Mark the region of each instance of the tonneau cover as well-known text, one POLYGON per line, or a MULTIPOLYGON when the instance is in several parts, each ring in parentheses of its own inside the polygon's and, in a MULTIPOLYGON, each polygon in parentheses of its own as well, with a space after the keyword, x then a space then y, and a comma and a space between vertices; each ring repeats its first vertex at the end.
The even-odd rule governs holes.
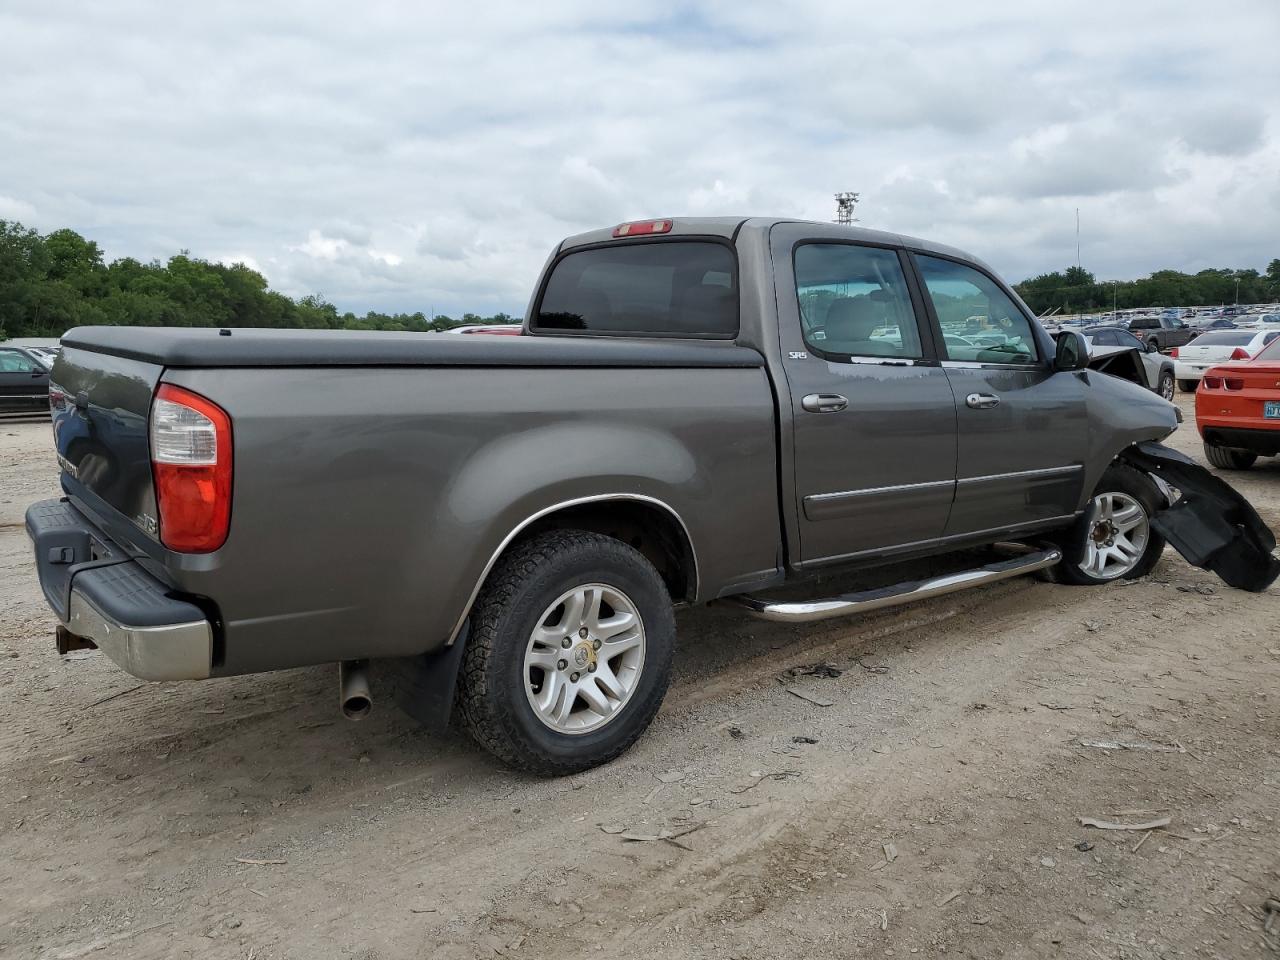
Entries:
POLYGON ((756 351, 727 342, 662 339, 631 339, 583 336, 503 336, 324 330, 231 329, 224 332, 216 328, 154 328, 97 326, 72 328, 61 339, 62 345, 169 367, 187 368, 264 367, 405 366, 660 367, 672 368, 761 367, 764 360, 756 351))

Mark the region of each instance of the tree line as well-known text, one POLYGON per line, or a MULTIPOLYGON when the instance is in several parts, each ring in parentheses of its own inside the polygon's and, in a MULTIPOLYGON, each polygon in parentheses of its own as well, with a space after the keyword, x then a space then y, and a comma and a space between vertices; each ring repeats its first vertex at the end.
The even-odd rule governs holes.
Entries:
POLYGON ((1032 309, 1040 314, 1057 306, 1066 314, 1112 309, 1113 304, 1120 309, 1157 306, 1178 307, 1268 303, 1280 301, 1280 259, 1272 259, 1265 273, 1252 269, 1208 269, 1192 274, 1171 270, 1156 271, 1148 277, 1131 281, 1099 282, 1092 273, 1078 266, 1032 278, 1015 285, 1017 291, 1032 309))
MULTIPOLYGON (((503 312, 485 318, 468 312, 457 319, 443 315, 338 312, 337 307, 317 294, 294 299, 268 289, 266 277, 242 264, 211 263, 182 252, 164 262, 143 263, 129 256, 106 263, 98 245, 67 228, 44 234, 16 222, 0 220, 0 337, 57 337, 72 327, 82 325, 215 326, 416 331, 442 331, 461 324, 519 322, 503 312)), ((1038 314, 1058 306, 1065 313, 1089 312, 1112 307, 1189 306, 1280 302, 1280 259, 1274 259, 1264 273, 1251 269, 1206 269, 1192 275, 1165 269, 1142 279, 1113 283, 1097 281, 1093 274, 1077 266, 1025 280, 1014 287, 1038 314)))
POLYGON ((70 229, 59 229, 43 235, 16 222, 0 220, 0 337, 58 337, 71 327, 83 325, 216 326, 412 331, 441 331, 466 323, 519 323, 519 319, 503 313, 485 317, 467 312, 457 319, 444 315, 427 316, 423 313, 339 312, 336 306, 317 294, 294 299, 269 289, 265 276, 242 264, 225 265, 191 257, 185 250, 167 260, 144 263, 128 256, 106 263, 98 245, 70 229))

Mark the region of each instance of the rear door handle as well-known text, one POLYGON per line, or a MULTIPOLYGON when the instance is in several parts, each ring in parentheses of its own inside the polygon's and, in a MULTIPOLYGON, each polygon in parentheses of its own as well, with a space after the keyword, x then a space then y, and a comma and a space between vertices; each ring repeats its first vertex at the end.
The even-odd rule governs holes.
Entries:
POLYGON ((973 393, 967 396, 965 402, 968 407, 974 409, 988 409, 996 406, 1000 403, 1000 399, 997 395, 973 393))
POLYGON ((833 394, 810 394, 803 397, 801 404, 804 410, 816 413, 823 413, 840 412, 847 408, 848 404, 847 398, 841 395, 833 394))

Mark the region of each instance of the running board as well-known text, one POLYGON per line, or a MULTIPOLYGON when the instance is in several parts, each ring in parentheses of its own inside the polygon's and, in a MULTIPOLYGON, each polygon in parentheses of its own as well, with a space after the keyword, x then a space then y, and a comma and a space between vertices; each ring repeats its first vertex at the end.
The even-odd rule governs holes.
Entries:
POLYGON ((867 612, 944 595, 1038 571, 1056 565, 1063 558, 1058 548, 1036 549, 1011 545, 1000 545, 1005 550, 1017 548, 1026 552, 1016 557, 969 570, 917 581, 910 581, 880 588, 823 599, 803 601, 775 601, 750 595, 741 595, 727 598, 723 601, 742 607, 751 615, 764 620, 785 623, 805 623, 867 612))

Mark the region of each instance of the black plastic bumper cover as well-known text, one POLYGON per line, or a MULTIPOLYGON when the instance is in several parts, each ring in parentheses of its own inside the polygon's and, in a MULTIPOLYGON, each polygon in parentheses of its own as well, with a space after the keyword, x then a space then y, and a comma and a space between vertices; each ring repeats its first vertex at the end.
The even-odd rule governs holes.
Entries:
POLYGON ((1276 545, 1275 536, 1248 501, 1232 487, 1184 454, 1153 441, 1142 441, 1129 448, 1119 457, 1137 468, 1160 478, 1180 492, 1179 501, 1152 517, 1152 525, 1192 565, 1212 571, 1230 586, 1254 592, 1265 590, 1280 576, 1280 560, 1273 555, 1276 545))

